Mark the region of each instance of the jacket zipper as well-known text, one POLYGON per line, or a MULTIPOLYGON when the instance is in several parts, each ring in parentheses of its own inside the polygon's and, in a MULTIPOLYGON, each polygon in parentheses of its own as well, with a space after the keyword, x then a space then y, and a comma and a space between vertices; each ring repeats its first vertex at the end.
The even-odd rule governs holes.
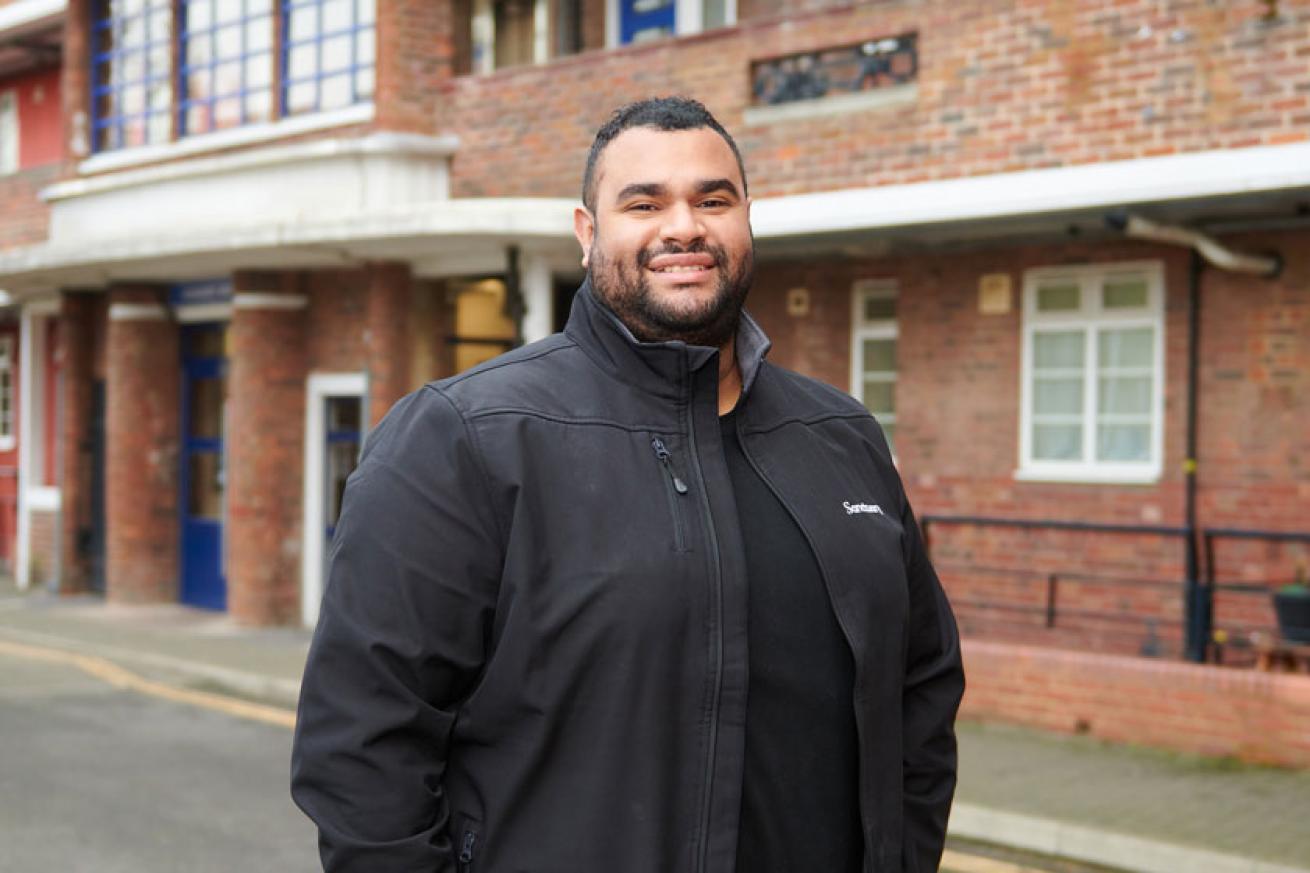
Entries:
MULTIPOLYGON (((722 572, 719 544, 706 488, 701 487, 701 500, 710 540, 709 552, 711 557, 713 586, 711 602, 715 613, 714 664, 714 682, 710 714, 710 729, 706 756, 705 787, 701 813, 701 840, 696 867, 697 873, 705 873, 707 862, 717 741, 718 721, 723 675, 724 652, 722 586, 722 572)), ((697 449, 694 423, 688 429, 689 452, 700 482, 705 482, 697 449)))
MULTIPOLYGON (((766 475, 749 451, 743 434, 741 420, 737 419, 736 425, 738 442, 744 455, 757 475, 766 485, 786 511, 801 532, 815 558, 837 621, 853 658, 856 654, 846 617, 838 607, 833 597, 831 580, 820 553, 811 535, 789 503, 766 475)), ((854 705, 854 689, 852 689, 852 707, 854 711, 857 739, 857 763, 862 759, 865 744, 865 730, 860 708, 854 705)), ((865 835, 864 797, 865 787, 860 777, 861 835, 865 835)), ((866 845, 866 855, 871 849, 866 845)))
POLYGON ((474 857, 474 850, 477 839, 477 833, 469 829, 465 829, 462 836, 461 849, 457 859, 461 870, 465 873, 471 869, 471 865, 474 857))
POLYGON ((679 502, 679 497, 687 495, 689 490, 686 484, 676 473, 672 465, 672 456, 663 440, 657 436, 652 439, 651 444, 657 458, 663 466, 666 473, 666 491, 675 529, 675 547, 677 552, 686 552, 686 547, 683 515, 679 502))

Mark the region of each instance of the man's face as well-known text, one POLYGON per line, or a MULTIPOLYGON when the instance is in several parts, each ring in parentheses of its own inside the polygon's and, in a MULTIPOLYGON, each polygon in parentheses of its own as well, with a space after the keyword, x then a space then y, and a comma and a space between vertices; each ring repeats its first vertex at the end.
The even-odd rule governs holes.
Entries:
POLYGON ((600 153, 595 182, 595 215, 582 208, 575 210, 575 228, 592 288, 641 341, 681 340, 690 344, 720 347, 733 337, 753 274, 753 242, 749 222, 749 206, 736 158, 724 138, 709 128, 683 131, 631 128, 621 133, 600 153))

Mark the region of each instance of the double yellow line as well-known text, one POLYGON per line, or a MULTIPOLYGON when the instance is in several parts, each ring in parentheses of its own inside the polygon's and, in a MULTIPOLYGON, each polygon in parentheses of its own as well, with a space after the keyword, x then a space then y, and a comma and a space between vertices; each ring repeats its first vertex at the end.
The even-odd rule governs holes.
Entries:
POLYGON ((117 688, 133 691, 159 698, 209 709, 229 715, 274 725, 290 729, 295 725, 295 713, 288 710, 241 700, 214 693, 178 688, 143 678, 103 658, 73 653, 62 650, 0 640, 0 653, 27 660, 66 665, 80 670, 117 688))

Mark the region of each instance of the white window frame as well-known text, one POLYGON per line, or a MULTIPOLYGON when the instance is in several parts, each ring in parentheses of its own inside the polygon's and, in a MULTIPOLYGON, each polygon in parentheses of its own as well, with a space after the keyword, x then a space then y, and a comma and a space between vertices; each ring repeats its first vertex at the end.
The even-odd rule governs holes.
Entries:
MULTIPOLYGON (((863 279, 852 283, 852 309, 850 394, 864 404, 863 392, 865 369, 864 365, 863 342, 868 339, 887 340, 898 340, 898 362, 894 382, 899 382, 899 304, 897 318, 869 322, 864 316, 865 302, 871 299, 886 299, 899 300, 899 283, 894 279, 863 279)), ((899 416, 899 402, 898 410, 890 416, 884 415, 877 417, 880 424, 896 424, 899 416)))
POLYGON ((19 149, 20 145, 17 90, 12 88, 0 91, 0 176, 16 174, 20 165, 19 149))
MULTIPOLYGON (((675 0, 675 37, 697 34, 704 30, 704 0, 675 0)), ((606 48, 617 48, 622 46, 620 39, 619 0, 606 0, 606 48)), ((725 21, 723 27, 731 27, 737 25, 738 5, 737 0, 725 0, 724 13, 725 21)))
POLYGON ((32 581, 30 571, 32 512, 59 512, 61 502, 60 487, 41 483, 44 464, 44 424, 46 339, 48 320, 59 316, 60 302, 56 296, 25 303, 21 314, 19 348, 20 403, 24 406, 19 412, 19 465, 17 534, 14 575, 18 589, 27 589, 32 581))
POLYGON ((1023 292, 1020 403, 1019 466, 1014 475, 1016 480, 1129 484, 1148 484, 1158 482, 1163 470, 1164 432, 1164 389, 1167 379, 1165 345, 1164 268, 1160 261, 1110 263, 1069 267, 1046 267, 1025 271, 1023 292), (1097 338, 1101 327, 1125 328, 1148 327, 1153 329, 1154 375, 1152 389, 1150 459, 1140 462, 1097 461, 1095 457, 1096 446, 1098 361, 1097 338), (1033 337, 1040 331, 1078 329, 1085 332, 1083 411, 1083 458, 1078 461, 1035 460, 1032 455, 1033 402, 1033 337), (1120 273, 1144 277, 1147 283, 1147 306, 1121 312, 1103 310, 1100 290, 1103 279, 1120 273), (1037 311, 1037 287, 1055 280, 1075 281, 1081 289, 1079 310, 1043 314, 1037 311))
MULTIPOLYGON (((16 405, 17 393, 17 386, 15 382, 14 339, 13 335, 2 335, 0 339, 0 373, 8 373, 8 402, 9 418, 7 422, 3 418, 3 406, 0 404, 0 452, 12 451, 17 443, 15 427, 17 415, 16 405)), ((0 385, 0 400, 3 395, 4 386, 0 385)))

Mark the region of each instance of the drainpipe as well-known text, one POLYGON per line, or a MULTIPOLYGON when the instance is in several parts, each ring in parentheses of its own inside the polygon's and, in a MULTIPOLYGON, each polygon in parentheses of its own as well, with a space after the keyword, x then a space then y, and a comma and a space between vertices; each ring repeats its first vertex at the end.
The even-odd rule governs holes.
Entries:
POLYGON ((1177 226, 1159 224, 1121 210, 1106 215, 1106 225, 1136 239, 1185 246, 1191 249, 1189 272, 1188 353, 1186 406, 1186 448, 1184 464, 1185 500, 1185 658, 1195 662, 1204 662, 1211 632, 1213 590, 1200 584, 1199 533, 1197 522, 1197 457, 1199 365, 1199 339, 1202 276, 1207 263, 1224 270, 1274 279, 1282 272, 1283 260, 1278 254, 1256 255, 1235 252, 1205 234, 1177 226))

